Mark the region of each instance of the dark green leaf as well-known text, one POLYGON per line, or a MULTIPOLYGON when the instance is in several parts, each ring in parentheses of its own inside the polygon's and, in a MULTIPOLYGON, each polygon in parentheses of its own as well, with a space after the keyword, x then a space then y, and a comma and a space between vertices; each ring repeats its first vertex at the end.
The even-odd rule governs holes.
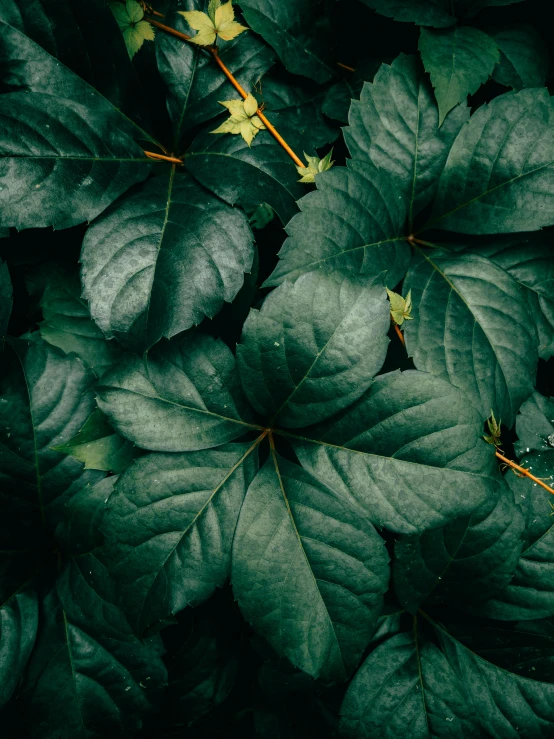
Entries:
POLYGON ((523 543, 522 534, 525 523, 524 516, 514 499, 514 491, 507 485, 499 486, 498 496, 493 496, 469 518, 456 520, 444 528, 425 532, 420 536, 400 537, 395 544, 394 578, 396 595, 400 603, 412 613, 416 613, 423 602, 440 605, 445 604, 463 608, 466 604, 487 600, 495 595, 508 584, 517 565, 523 543))
POLYGON ((6 334, 8 329, 8 325, 12 308, 12 285, 8 268, 6 264, 0 260, 0 336, 6 334))
POLYGON ((277 456, 272 448, 272 454, 249 488, 241 511, 233 549, 232 578, 234 592, 244 616, 269 642, 278 653, 309 674, 329 682, 344 680, 353 670, 370 638, 382 606, 382 597, 388 582, 388 557, 384 543, 361 511, 299 467, 277 456))
POLYGON ((318 270, 330 271, 336 269, 353 274, 361 274, 371 278, 379 276, 389 285, 396 285, 405 273, 409 256, 409 247, 402 239, 402 231, 406 217, 406 200, 398 190, 393 179, 383 171, 366 162, 350 161, 348 168, 336 167, 317 176, 317 191, 310 193, 299 201, 301 213, 296 215, 287 226, 289 237, 281 249, 279 263, 264 286, 275 286, 287 279, 294 279, 307 272, 318 270))
MULTIPOLYGON (((286 223, 297 211, 296 201, 306 192, 304 186, 298 182, 296 167, 288 154, 267 131, 261 131, 249 147, 242 137, 225 134, 214 135, 206 130, 195 139, 186 155, 186 167, 200 183, 231 205, 238 205, 245 209, 258 206, 262 202, 266 202, 275 210, 282 222, 286 223)), ((280 128, 280 132, 293 149, 302 152, 301 138, 293 130, 280 128)))
POLYGON ((115 363, 120 356, 121 348, 115 341, 107 342, 100 330, 92 321, 87 303, 81 297, 81 289, 78 275, 64 265, 54 263, 50 265, 42 265, 36 269, 28 284, 29 293, 40 296, 39 304, 42 310, 44 320, 39 324, 41 336, 49 343, 57 347, 67 354, 74 353, 89 367, 99 376, 105 369, 115 363))
POLYGON ((492 35, 500 51, 500 61, 493 74, 493 78, 499 83, 517 90, 527 87, 544 87, 549 64, 548 49, 542 37, 532 26, 525 24, 520 24, 492 33, 492 35))
POLYGON ((254 409, 271 418, 269 423, 293 428, 304 427, 328 418, 360 397, 384 362, 388 340, 386 334, 390 325, 389 306, 382 286, 365 286, 363 281, 315 272, 300 277, 295 284, 285 282, 267 297, 260 310, 252 310, 244 325, 241 343, 237 348, 237 363, 244 390, 254 409))
POLYGON ((129 356, 104 377, 98 391, 98 404, 118 432, 141 447, 155 451, 193 451, 209 448, 237 438, 252 428, 258 428, 247 422, 249 413, 236 373, 234 356, 222 342, 201 334, 192 334, 180 340, 158 346, 143 359, 129 356))
POLYGON ((516 432, 519 440, 515 443, 515 450, 518 457, 522 457, 531 451, 544 453, 544 459, 546 464, 550 463, 554 469, 554 398, 549 399, 535 392, 521 407, 516 420, 516 432))
POLYGON ((396 372, 378 377, 362 398, 326 427, 305 431, 303 441, 294 441, 294 447, 303 465, 318 478, 347 500, 355 500, 375 525, 402 533, 416 533, 446 524, 455 517, 469 514, 497 491, 498 477, 493 448, 482 440, 482 422, 465 397, 451 385, 443 380, 424 373, 410 371, 402 373, 396 372))
POLYGON ((0 605, 0 707, 4 706, 14 691, 24 670, 35 641, 38 623, 38 610, 36 593, 29 586, 16 593, 6 602, 0 605))
POLYGON ((464 100, 468 95, 472 95, 489 78, 500 58, 498 48, 494 40, 485 33, 475 28, 463 26, 459 26, 440 31, 422 28, 420 37, 419 48, 426 71, 430 74, 439 109, 439 125, 441 125, 449 111, 464 100))
POLYGON ((150 169, 149 161, 140 148, 119 126, 121 117, 118 113, 86 107, 74 101, 40 93, 21 92, 0 95, 0 154, 3 158, 0 170, 0 199, 2 224, 19 229, 52 225, 57 229, 65 228, 94 218, 132 185, 146 178, 150 169))
POLYGON ((554 192, 551 187, 552 167, 554 160, 554 138, 552 134, 554 113, 550 96, 546 89, 526 89, 516 93, 507 93, 496 98, 476 111, 455 140, 439 183, 437 197, 429 226, 437 228, 471 234, 484 234, 532 231, 554 223, 554 192))
MULTIPOLYGON (((174 151, 181 146, 182 135, 195 126, 219 115, 223 111, 219 102, 235 97, 236 93, 210 55, 198 46, 184 43, 166 33, 158 32, 156 39, 156 55, 159 71, 167 89, 167 107, 173 123, 174 141, 174 151)), ((275 54, 254 33, 242 33, 232 41, 224 43, 219 51, 219 57, 247 92, 254 92, 254 85, 275 62, 275 54)), ((163 22, 178 30, 191 33, 180 14, 172 14, 163 22)), ((196 0, 188 0, 179 5, 179 10, 202 9, 203 3, 196 0)))
POLYGON ((98 479, 98 475, 92 472, 83 473, 81 463, 56 451, 51 448, 63 443, 75 435, 93 409, 94 399, 90 389, 93 378, 76 356, 64 356, 61 351, 41 341, 19 341, 7 342, 2 357, 2 373, 0 377, 0 479, 3 489, 0 495, 0 503, 6 510, 39 510, 45 516, 59 498, 71 496, 76 489, 98 479))
POLYGON ((254 32, 259 34, 274 48, 282 62, 290 72, 308 77, 319 83, 324 83, 333 77, 335 72, 329 50, 330 34, 329 24, 321 0, 296 0, 292 3, 279 0, 240 0, 240 6, 247 23, 254 32))
POLYGON ((403 290, 411 290, 414 320, 407 323, 405 331, 407 350, 418 368, 446 378, 464 391, 466 397, 480 412, 483 419, 488 418, 492 409, 496 417, 508 426, 512 425, 520 405, 533 391, 538 358, 537 339, 527 302, 513 277, 488 259, 472 255, 455 256, 443 251, 425 252, 418 250, 406 279, 403 290))
POLYGON ((341 707, 341 721, 339 735, 342 739, 368 739, 379 736, 385 736, 389 739, 404 739, 408 727, 410 739, 427 739, 431 737, 454 739, 477 739, 478 732, 474 717, 468 707, 465 687, 456 674, 445 655, 427 638, 423 638, 415 624, 413 633, 401 633, 390 638, 370 654, 351 682, 341 707))
POLYGON ((398 185, 406 195, 409 205, 409 222, 412 223, 414 216, 433 200, 436 190, 438 178, 444 166, 451 146, 462 126, 469 119, 469 110, 465 104, 458 106, 450 113, 442 126, 438 128, 438 110, 431 88, 416 58, 402 54, 389 65, 382 65, 372 83, 365 83, 359 101, 352 101, 349 116, 349 127, 344 129, 345 141, 353 158, 367 160, 395 176, 398 185))
POLYGON ((126 469, 137 455, 138 451, 131 442, 124 439, 116 433, 100 410, 95 409, 75 436, 60 446, 55 447, 56 451, 71 455, 83 463, 86 469, 92 469, 108 471, 118 474, 126 469))
POLYGON ((117 202, 88 229, 81 254, 84 295, 90 302, 92 317, 108 337, 116 336, 140 349, 148 348, 164 337, 170 337, 199 323, 205 316, 214 317, 225 301, 231 302, 243 284, 245 272, 251 270, 254 252, 252 234, 245 215, 210 195, 189 176, 172 171, 168 176, 155 177, 117 202))
POLYGON ((452 3, 441 0, 362 0, 363 3, 381 14, 399 21, 410 22, 420 25, 441 28, 456 24, 456 19, 452 14, 452 3))
POLYGON ((348 122, 349 111, 352 100, 359 98, 364 82, 368 82, 372 81, 376 73, 381 65, 377 59, 363 59, 356 62, 356 68, 354 72, 346 70, 342 79, 334 84, 327 90, 322 106, 323 113, 333 119, 343 122, 348 122))
POLYGON ((155 623, 166 619, 189 605, 195 606, 208 598, 228 577, 232 543, 237 520, 246 490, 256 471, 255 443, 226 445, 216 450, 178 454, 151 454, 140 459, 119 479, 103 522, 103 528, 107 541, 107 563, 118 584, 121 601, 134 628, 140 634, 155 623))

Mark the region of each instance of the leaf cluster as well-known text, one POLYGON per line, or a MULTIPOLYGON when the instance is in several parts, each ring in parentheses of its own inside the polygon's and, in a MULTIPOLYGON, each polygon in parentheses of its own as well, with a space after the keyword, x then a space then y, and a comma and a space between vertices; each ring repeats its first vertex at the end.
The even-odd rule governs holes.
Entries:
POLYGON ((3 737, 86 739, 232 736, 301 738, 548 737, 554 733, 554 499, 548 488, 554 480, 554 109, 548 85, 548 51, 530 1, 488 0, 236 0, 167 0, 158 4, 96 0, 4 0, 0 7, 0 695, 3 737), (389 53, 373 57, 386 29, 389 53))

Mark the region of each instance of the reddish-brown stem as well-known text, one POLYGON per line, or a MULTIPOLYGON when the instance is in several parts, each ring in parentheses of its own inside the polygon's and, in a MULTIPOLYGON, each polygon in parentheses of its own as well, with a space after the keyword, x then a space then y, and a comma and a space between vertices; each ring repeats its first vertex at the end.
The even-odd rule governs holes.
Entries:
POLYGON ((515 470, 525 476, 529 478, 549 492, 549 493, 554 494, 554 490, 539 478, 535 476, 528 470, 522 467, 503 455, 497 450, 496 452, 496 456, 511 468, 515 470))
POLYGON ((185 41, 189 41, 192 37, 186 34, 180 32, 160 22, 155 20, 151 17, 145 16, 145 19, 152 25, 181 40, 185 41))
POLYGON ((346 70, 351 72, 355 72, 356 71, 355 68, 353 68, 349 66, 339 62, 337 62, 337 66, 338 66, 346 70))
POLYGON ((402 332, 397 324, 393 321, 393 325, 396 333, 400 340, 403 345, 405 346, 405 340, 403 335, 402 332))
MULTIPOLYGON (((297 166, 305 168, 306 166, 298 157, 286 142, 281 136, 263 113, 261 109, 257 109, 257 115, 264 124, 268 130, 285 150, 293 160, 297 166)), ((210 51, 214 59, 227 78, 239 93, 243 99, 247 98, 248 94, 223 62, 219 56, 217 48, 211 46, 210 51)))
POLYGON ((170 162, 183 165, 183 161, 181 159, 170 156, 167 156, 148 151, 144 151, 144 154, 148 157, 153 159, 166 161, 170 162))

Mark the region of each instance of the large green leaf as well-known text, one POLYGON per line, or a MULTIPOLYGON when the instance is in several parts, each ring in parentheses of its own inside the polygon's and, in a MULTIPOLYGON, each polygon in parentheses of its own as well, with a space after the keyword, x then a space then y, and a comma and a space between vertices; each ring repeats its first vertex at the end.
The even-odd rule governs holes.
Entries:
POLYGON ((516 431, 518 439, 514 446, 517 456, 523 456, 532 451, 544 453, 545 463, 552 465, 554 472, 554 398, 549 399, 536 392, 521 406, 516 422, 516 431))
POLYGON ((237 348, 237 363, 244 391, 255 409, 271 419, 269 423, 289 427, 304 427, 325 419, 346 407, 361 396, 383 364, 388 343, 387 333, 390 323, 389 305, 382 286, 365 286, 361 279, 353 280, 340 275, 313 272, 299 278, 294 284, 285 282, 267 297, 260 310, 252 310, 244 325, 241 343, 237 348))
MULTIPOLYGON (((174 137, 173 148, 176 152, 180 146, 183 134, 195 126, 219 115, 223 111, 219 102, 236 96, 235 91, 212 58, 205 50, 164 33, 158 33, 156 37, 156 56, 159 71, 167 89, 167 104, 173 127, 174 137)), ((235 39, 222 45, 218 53, 222 61, 247 92, 253 92, 255 84, 275 62, 275 54, 254 33, 242 33, 235 39)), ((174 13, 163 22, 182 32, 192 33, 181 15, 174 13)), ((179 5, 179 10, 203 10, 204 1, 188 0, 179 5)))
POLYGON ((251 269, 254 254, 252 234, 245 214, 210 195, 189 176, 172 170, 168 176, 155 177, 116 203, 87 230, 81 255, 84 295, 90 302, 92 317, 108 337, 116 336, 140 349, 148 348, 164 336, 169 338, 199 323, 205 316, 214 317, 225 301, 231 302, 243 284, 245 272, 251 269))
POLYGON ((105 369, 115 363, 120 356, 121 348, 115 341, 107 342, 101 330, 91 320, 87 302, 81 298, 81 288, 78 274, 63 264, 52 263, 36 269, 27 283, 29 291, 33 297, 38 297, 44 320, 39 325, 42 338, 49 343, 57 347, 67 354, 74 353, 89 367, 93 369, 100 376, 105 369))
POLYGON ((476 111, 455 140, 441 177, 429 227, 471 234, 486 234, 533 231, 554 223, 554 192, 551 186, 554 157, 554 113, 550 96, 546 89, 526 89, 516 93, 507 93, 496 98, 476 111))
POLYGON ((274 48, 286 68, 293 73, 306 76, 319 83, 326 82, 335 75, 329 49, 330 34, 323 2, 319 0, 296 0, 292 3, 279 0, 240 0, 240 6, 248 25, 274 48))
MULTIPOLYGON (((237 204, 244 208, 255 208, 262 202, 269 204, 276 212, 284 224, 298 211, 296 202, 305 192, 304 186, 298 182, 298 174, 291 158, 267 130, 260 132, 249 147, 242 137, 225 134, 214 135, 206 130, 198 135, 185 155, 187 168, 200 183, 231 205, 237 204)), ((296 145, 302 140, 294 130, 280 127, 280 132, 293 149, 302 152, 303 146, 296 145)))
POLYGON ((163 344, 147 354, 143 359, 130 355, 103 378, 98 390, 98 404, 118 432, 141 447, 155 451, 173 452, 206 449, 237 438, 249 430, 259 428, 248 423, 249 413, 236 373, 234 357, 222 341, 200 334, 192 334, 180 340, 163 344))
POLYGON ((349 125, 344 131, 345 141, 353 158, 368 160, 396 177, 398 185, 406 195, 409 205, 408 219, 411 225, 414 216, 433 200, 439 177, 447 158, 451 146, 462 126, 469 119, 469 110, 465 104, 455 107, 439 129, 438 124, 439 116, 433 93, 416 57, 401 54, 390 65, 382 65, 376 75, 373 82, 364 84, 359 101, 352 101, 349 114, 349 125))
POLYGON ((407 323, 405 331, 407 350, 418 368, 446 378, 460 389, 486 419, 492 410, 507 426, 511 426, 522 403, 533 391, 538 358, 537 339, 528 305, 518 285, 512 276, 487 259, 473 255, 453 255, 444 251, 422 251, 418 249, 405 281, 404 290, 411 290, 414 320, 407 323))
POLYGON ((423 26, 430 26, 440 28, 447 27, 457 22, 452 12, 452 4, 441 0, 362 0, 363 3, 383 15, 402 22, 411 22, 423 26))
POLYGON ((303 466, 347 500, 355 500, 375 525, 402 533, 414 533, 444 525, 456 517, 471 513, 498 489, 498 476, 493 449, 482 440, 482 422, 464 396, 449 383, 425 373, 410 371, 402 373, 396 372, 378 377, 362 398, 336 419, 319 429, 309 429, 294 439, 294 448, 303 466))
POLYGON ((539 357, 547 359, 554 354, 554 262, 552 258, 552 246, 550 234, 543 232, 487 238, 485 243, 471 244, 464 250, 487 258, 506 271, 518 282, 529 305, 530 314, 536 326, 539 342, 539 357))
POLYGON ((232 568, 233 589, 243 615, 269 642, 278 653, 309 674, 329 682, 344 680, 356 666, 377 622, 388 581, 388 556, 384 543, 367 518, 353 505, 299 467, 279 457, 272 446, 271 454, 249 488, 241 511, 234 542, 232 568))
MULTIPOLYGON (((12 58, 0 61, 14 66, 10 68, 11 75, 4 81, 11 86, 40 91, 39 82, 54 85, 60 77, 60 66, 67 67, 77 76, 94 88, 116 108, 129 114, 142 127, 148 126, 148 116, 144 102, 144 93, 130 61, 117 26, 104 0, 92 0, 84 4, 78 0, 4 0, 0 9, 0 20, 12 26, 42 48, 47 53, 28 55, 29 46, 20 39, 18 44, 15 36, 10 40, 10 33, 3 29, 1 47, 4 43, 8 45, 6 55, 12 58), (61 65, 50 62, 50 72, 56 73, 53 77, 40 68, 47 54, 59 61, 61 65), (39 72, 43 73, 40 80, 36 78, 39 72)), ((70 97, 58 89, 55 94, 70 97)))
MULTIPOLYGON (((430 736, 453 739, 479 739, 483 737, 523 737, 530 739, 549 736, 554 725, 554 686, 540 680, 549 677, 549 654, 541 659, 538 649, 531 654, 515 647, 511 633, 492 629, 477 641, 463 637, 461 642, 438 624, 424 625, 414 619, 413 632, 395 635, 372 652, 350 684, 341 708, 342 719, 339 735, 344 738, 361 739, 385 735, 391 739, 405 737, 406 726, 410 726, 410 737, 425 739, 430 736)), ((542 639, 551 648, 552 640, 542 639)), ((516 634, 516 647, 522 636, 516 634)))
POLYGON ((276 286, 286 279, 294 279, 307 272, 318 270, 330 271, 338 269, 351 274, 361 274, 373 279, 380 274, 391 288, 398 283, 405 273, 409 256, 409 246, 402 241, 403 228, 406 217, 406 200, 390 176, 370 163, 351 160, 347 168, 338 167, 317 176, 317 191, 310 193, 299 201, 301 212, 294 217, 287 226, 288 237, 279 254, 280 262, 263 286, 276 286))
POLYGON ((439 605, 445 604, 463 608, 466 604, 487 600, 495 595, 508 584, 517 565, 523 543, 522 537, 525 521, 523 514, 514 499, 514 491, 506 484, 500 488, 498 497, 492 497, 470 517, 456 520, 444 528, 425 532, 420 536, 400 537, 395 543, 394 581, 396 594, 399 601, 409 612, 415 613, 423 602, 439 605))
POLYGON ((12 299, 12 285, 8 268, 6 264, 0 260, 0 336, 6 334, 8 329, 8 325, 11 313, 13 300, 12 299))
POLYGON ((94 218, 130 186, 146 178, 150 169, 149 160, 131 137, 119 127, 121 117, 119 113, 87 107, 71 100, 33 92, 19 92, 0 95, 0 187, 1 223, 19 229, 52 225, 55 229, 65 228, 94 218))
POLYGON ((255 443, 225 445, 216 450, 178 454, 151 454, 140 459, 120 478, 111 497, 103 525, 107 541, 107 564, 117 582, 122 604, 134 628, 140 634, 157 622, 165 621, 188 605, 195 606, 208 598, 217 586, 221 586, 229 574, 232 542, 238 517, 246 490, 256 471, 255 443))
POLYGON ((2 356, 2 372, 0 376, 0 480, 1 486, 0 505, 4 510, 27 511, 38 510, 43 517, 48 517, 50 508, 60 499, 70 497, 77 488, 99 478, 95 472, 83 473, 81 463, 51 449, 69 439, 77 432, 93 408, 94 398, 90 388, 94 378, 76 356, 64 356, 61 351, 41 341, 10 341, 5 347, 2 356))
POLYGON ((517 90, 527 87, 544 87, 549 64, 548 49, 541 35, 531 26, 527 24, 519 24, 498 31, 492 34, 495 41, 500 51, 500 61, 493 74, 493 78, 499 83, 517 90))
POLYGON ((439 107, 439 125, 441 125, 449 111, 464 100, 469 95, 474 94, 481 85, 489 78, 500 58, 498 48, 494 40, 487 34, 473 27, 457 26, 444 30, 434 30, 422 28, 419 43, 419 48, 425 68, 430 75, 439 107))
POLYGON ((25 587, 11 596, 8 600, 0 605, 0 707, 4 706, 14 691, 24 670, 35 641, 38 622, 37 596, 33 588, 25 587))

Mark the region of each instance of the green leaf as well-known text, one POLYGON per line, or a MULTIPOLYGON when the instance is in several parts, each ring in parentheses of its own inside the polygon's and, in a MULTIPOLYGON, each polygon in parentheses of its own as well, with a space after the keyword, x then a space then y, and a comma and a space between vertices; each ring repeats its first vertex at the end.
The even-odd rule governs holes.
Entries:
POLYGON ((539 340, 539 356, 543 359, 547 359, 554 354, 554 267, 550 237, 548 233, 531 233, 518 235, 500 236, 492 239, 487 237, 486 243, 470 245, 464 250, 489 259, 510 274, 518 283, 528 303, 530 315, 535 323, 539 340))
POLYGON ((97 409, 95 409, 75 436, 62 445, 55 447, 55 450, 71 455, 83 463, 86 469, 92 469, 108 471, 118 474, 127 469, 137 455, 138 451, 131 443, 115 433, 103 414, 97 409))
POLYGON ((513 490, 507 485, 499 485, 498 496, 492 496, 469 518, 457 519, 444 528, 425 532, 420 536, 400 537, 395 543, 394 581, 398 601, 410 612, 415 614, 424 602, 434 605, 450 605, 458 608, 491 598, 508 584, 516 568, 523 543, 522 534, 525 523, 523 514, 516 504, 513 490))
POLYGON ((90 389, 94 378, 75 356, 65 356, 57 349, 41 341, 10 340, 6 344, 2 356, 2 373, 0 377, 0 477, 3 483, 0 505, 4 510, 21 511, 38 511, 44 516, 49 516, 50 509, 61 499, 70 497, 78 487, 99 478, 95 472, 83 472, 81 463, 51 449, 74 436, 93 409, 94 399, 90 389))
POLYGON ((52 225, 57 229, 65 228, 94 218, 132 185, 144 180, 150 171, 149 161, 140 148, 119 126, 121 115, 83 106, 71 100, 40 93, 21 92, 0 95, 0 155, 4 157, 0 174, 0 199, 3 225, 19 229, 52 225))
POLYGON ((0 606, 0 708, 5 705, 14 691, 24 670, 34 644, 38 625, 38 610, 36 593, 29 587, 25 587, 15 594, 0 606))
POLYGON ((42 0, 30 3, 25 0, 3 0, 0 10, 0 20, 13 27, 3 27, 0 36, 0 62, 4 76, 3 81, 12 88, 37 92, 46 92, 87 104, 94 98, 93 107, 103 106, 116 109, 131 117, 138 127, 149 128, 150 123, 143 89, 130 61, 121 38, 121 32, 104 0, 89 0, 85 3, 74 0, 42 0))
MULTIPOLYGON (((296 202, 304 193, 304 189, 297 181, 297 173, 293 161, 287 153, 266 130, 256 137, 250 147, 240 136, 215 136, 206 130, 196 137, 186 155, 187 169, 201 184, 230 205, 238 205, 243 208, 255 207, 264 201, 273 208, 284 224, 298 211, 296 202)), ((295 145, 301 141, 296 132, 281 127, 280 133, 294 150, 303 150, 295 145)))
POLYGON ((439 109, 439 126, 441 125, 449 111, 464 100, 468 95, 472 95, 489 78, 500 58, 498 48, 494 40, 485 33, 475 28, 463 26, 458 26, 453 28, 439 31, 422 28, 419 43, 419 48, 426 71, 430 74, 439 109))
POLYGON ((207 449, 237 438, 249 430, 260 428, 247 422, 250 416, 236 373, 234 357, 222 341, 200 334, 190 334, 181 340, 163 344, 151 351, 142 359, 129 355, 109 373, 103 376, 101 385, 97 389, 99 406, 119 433, 141 447, 155 451, 177 452, 207 449))
POLYGON ((163 337, 170 337, 199 323, 205 316, 214 317, 225 301, 231 302, 243 284, 245 272, 251 269, 253 258, 253 238, 246 216, 205 192, 189 175, 172 172, 167 176, 155 177, 116 203, 88 229, 81 253, 83 293, 90 303, 92 317, 108 337, 114 336, 139 349, 149 348, 163 337))
POLYGON ((465 104, 455 107, 447 117, 442 126, 438 127, 438 110, 431 88, 416 57, 402 54, 389 65, 382 65, 376 75, 373 82, 364 84, 359 101, 352 101, 349 114, 349 125, 344 131, 345 141, 353 158, 368 161, 395 177, 397 186, 405 193, 409 204, 409 221, 433 200, 441 171, 445 164, 452 143, 469 116, 469 110, 465 104))
POLYGON ((287 279, 292 280, 307 272, 339 270, 353 275, 361 274, 373 279, 378 276, 389 285, 396 285, 405 274, 410 251, 402 236, 406 213, 406 200, 396 187, 394 180, 383 171, 366 162, 350 161, 348 168, 338 167, 317 176, 317 191, 310 193, 299 201, 301 213, 296 215, 287 226, 288 237, 279 254, 280 262, 263 286, 277 286, 287 279))
POLYGON ((92 321, 87 303, 81 297, 81 288, 78 275, 62 263, 41 264, 27 279, 28 291, 34 296, 40 296, 40 304, 44 320, 39 324, 41 337, 49 343, 57 347, 67 354, 74 353, 81 359, 86 366, 92 368, 98 376, 117 361, 121 352, 120 346, 114 341, 108 343, 100 330, 92 321))
POLYGON ((274 48, 287 70, 295 74, 303 75, 319 83, 327 82, 335 73, 329 51, 329 44, 331 35, 327 19, 319 7, 310 0, 297 0, 293 3, 285 3, 278 0, 241 0, 240 6, 247 23, 254 32, 260 34, 268 44, 274 48))
MULTIPOLYGON (((159 71, 167 90, 167 107, 172 121, 174 138, 173 149, 178 151, 182 143, 183 135, 194 127, 219 115, 222 111, 218 101, 228 99, 235 91, 211 57, 198 47, 186 44, 168 34, 159 32, 156 42, 156 57, 159 71)), ((246 91, 253 92, 255 84, 275 62, 275 54, 254 34, 245 32, 232 41, 225 43, 219 51, 220 58, 246 91)), ((181 15, 174 14, 166 22, 179 31, 183 25, 181 15)))
POLYGON ((404 290, 411 289, 414 320, 406 325, 405 333, 407 349, 417 368, 446 378, 461 390, 480 412, 484 421, 492 410, 510 428, 521 404, 532 393, 537 369, 537 339, 527 302, 515 280, 506 272, 485 258, 472 255, 453 255, 443 251, 423 252, 418 249, 405 281, 404 290))
MULTIPOLYGON (((517 477, 508 471, 508 481, 527 518, 523 549, 512 579, 506 588, 476 609, 477 613, 499 620, 525 620, 546 618, 554 615, 554 520, 551 516, 552 495, 526 477, 517 477)), ((519 462, 535 475, 552 486, 554 478, 554 469, 552 463, 547 460, 548 454, 532 454, 519 462)))
POLYGON ((303 466, 347 500, 355 500, 374 525, 401 533, 415 533, 444 525, 456 517, 470 514, 497 491, 498 475, 493 448, 482 440, 482 422, 465 397, 449 383, 425 373, 409 371, 403 373, 395 372, 379 376, 360 400, 322 428, 310 429, 294 439, 294 448, 303 466))
POLYGON ((541 35, 531 26, 527 24, 519 24, 504 29, 492 34, 495 41, 500 51, 500 61, 493 74, 493 78, 499 83, 518 90, 528 87, 544 87, 549 65, 548 49, 541 35))
POLYGON ((349 111, 352 100, 359 98, 365 81, 371 82, 381 65, 379 61, 375 59, 362 59, 356 62, 356 68, 354 72, 346 70, 342 79, 329 87, 325 95, 322 106, 322 110, 325 115, 331 118, 345 123, 348 122, 349 111))
POLYGON ((29 667, 22 701, 28 716, 32 716, 33 735, 39 739, 46 739, 55 735, 61 739, 101 739, 107 736, 129 736, 141 727, 143 716, 151 712, 159 690, 167 676, 157 646, 142 642, 125 632, 106 635, 113 607, 78 574, 73 563, 62 572, 56 591, 49 593, 42 604, 42 623, 29 667))
POLYGON ((428 227, 471 234, 485 234, 533 231, 554 223, 554 194, 551 187, 551 170, 554 159, 554 142, 550 135, 554 114, 549 93, 544 89, 528 89, 502 95, 477 110, 455 140, 440 179, 436 201, 428 227))
POLYGON ((383 288, 379 286, 366 286, 363 281, 344 278, 340 273, 327 276, 319 271, 302 276, 295 284, 285 282, 268 296, 259 310, 252 310, 244 325, 241 343, 237 348, 237 364, 245 394, 255 409, 271 419, 269 424, 293 428, 304 427, 329 417, 349 405, 363 394, 384 362, 388 343, 389 311, 383 288))
POLYGON ((144 11, 141 5, 135 0, 125 0, 125 3, 116 0, 112 0, 109 4, 111 10, 123 35, 127 50, 131 59, 140 49, 146 40, 154 41, 155 35, 154 29, 147 21, 143 20, 144 15, 144 11))
POLYGON ((338 128, 330 124, 323 115, 322 106, 327 91, 323 88, 317 87, 312 83, 300 78, 296 78, 291 75, 264 76, 262 90, 266 113, 270 113, 269 117, 279 131, 284 123, 288 128, 295 129, 313 148, 319 148, 332 143, 336 140, 339 134, 338 128))
POLYGON ((107 564, 118 585, 121 601, 136 632, 140 635, 157 622, 164 621, 187 606, 200 604, 223 584, 229 573, 232 542, 238 517, 247 487, 256 473, 256 442, 228 445, 213 450, 183 454, 151 454, 140 459, 119 479, 103 522, 103 528, 107 541, 107 564))
POLYGON ((389 576, 388 557, 384 543, 365 516, 357 508, 305 471, 278 456, 272 447, 271 455, 250 486, 241 511, 234 542, 232 569, 233 589, 244 617, 265 637, 274 649, 304 671, 327 682, 345 680, 356 666, 377 622, 389 576))
POLYGON ((513 445, 517 456, 521 457, 532 451, 542 452, 546 463, 549 459, 554 468, 554 398, 549 399, 536 392, 521 406, 516 422, 516 432, 519 440, 513 445))
POLYGON ((430 26, 440 28, 450 26, 456 23, 456 19, 451 13, 452 4, 443 0, 362 0, 362 2, 382 15, 404 22, 411 22, 423 26, 430 26))
POLYGON ((7 334, 9 321, 12 309, 12 285, 8 268, 6 264, 0 260, 0 336, 7 334))

